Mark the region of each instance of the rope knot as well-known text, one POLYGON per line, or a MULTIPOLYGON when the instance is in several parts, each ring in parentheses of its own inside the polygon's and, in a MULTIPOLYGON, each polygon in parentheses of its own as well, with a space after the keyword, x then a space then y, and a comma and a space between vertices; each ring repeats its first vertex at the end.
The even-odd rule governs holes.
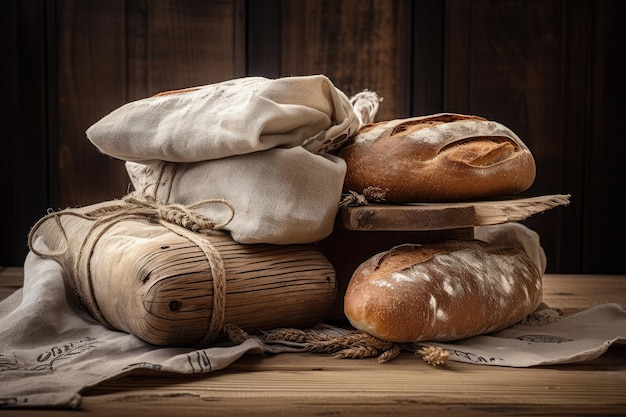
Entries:
POLYGON ((200 233, 212 230, 218 230, 222 228, 232 221, 234 214, 234 207, 227 200, 219 199, 203 200, 194 204, 186 206, 181 204, 168 203, 156 200, 153 196, 131 193, 123 197, 122 201, 128 205, 126 209, 122 208, 122 211, 127 210, 129 214, 142 214, 148 218, 156 222, 163 221, 180 226, 191 231, 200 233), (230 211, 230 215, 223 223, 217 224, 203 215, 194 210, 201 206, 215 203, 222 204, 228 207, 230 211))

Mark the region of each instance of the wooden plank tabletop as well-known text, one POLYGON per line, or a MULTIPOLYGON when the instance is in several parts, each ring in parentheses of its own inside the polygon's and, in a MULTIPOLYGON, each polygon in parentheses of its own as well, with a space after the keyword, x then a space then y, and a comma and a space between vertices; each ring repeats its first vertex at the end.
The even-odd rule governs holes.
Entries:
MULTIPOLYGON (((451 416, 626 416, 626 345, 614 345, 601 358, 585 363, 529 368, 509 368, 473 365, 454 362, 435 368, 407 352, 387 363, 380 364, 374 359, 339 359, 319 354, 289 353, 263 357, 255 355, 246 356, 224 370, 200 376, 185 376, 143 372, 101 384, 85 392, 81 411, 53 410, 1 410, 0 417, 107 416, 260 416, 398 416, 402 415, 451 416)), ((626 306, 626 276, 596 275, 549 275, 544 278, 544 303, 567 314, 610 301, 626 306)), ((5 268, 0 273, 0 297, 5 297, 21 286, 22 272, 21 268, 5 268)))

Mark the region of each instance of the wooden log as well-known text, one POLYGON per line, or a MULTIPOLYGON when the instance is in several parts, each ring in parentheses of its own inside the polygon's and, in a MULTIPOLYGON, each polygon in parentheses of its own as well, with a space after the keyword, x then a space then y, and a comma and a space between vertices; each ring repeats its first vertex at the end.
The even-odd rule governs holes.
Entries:
MULTIPOLYGON (((215 272, 205 252, 185 235, 146 218, 122 218, 115 221, 98 223, 92 219, 61 212, 36 226, 33 237, 42 237, 47 247, 35 245, 44 257, 47 253, 63 265, 69 283, 77 292, 93 316, 113 328, 131 333, 150 343, 158 345, 193 345, 205 339, 214 313, 215 293, 215 272)), ((333 267, 319 249, 309 245, 243 245, 233 241, 229 234, 219 231, 210 231, 205 234, 192 233, 194 237, 207 243, 218 252, 225 270, 225 302, 223 312, 223 324, 233 324, 251 332, 281 327, 310 327, 322 321, 336 294, 336 277, 333 267)), ((102 203, 70 211, 79 215, 105 209, 112 203, 102 203)))

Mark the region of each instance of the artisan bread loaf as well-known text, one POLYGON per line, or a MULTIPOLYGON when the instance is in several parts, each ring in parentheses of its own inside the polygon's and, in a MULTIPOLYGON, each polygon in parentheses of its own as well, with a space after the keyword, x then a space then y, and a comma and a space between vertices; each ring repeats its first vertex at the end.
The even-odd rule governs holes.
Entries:
POLYGON ((398 342, 436 341, 449 341, 477 335, 501 329, 517 322, 536 309, 541 302, 542 292, 541 272, 527 254, 520 249, 503 247, 476 240, 463 241, 446 241, 429 244, 404 244, 375 255, 360 265, 354 273, 347 288, 344 300, 344 312, 353 326, 383 340, 398 342))
POLYGON ((481 117, 447 113, 381 122, 367 125, 360 129, 353 139, 337 151, 337 155, 347 162, 347 171, 344 183, 344 192, 353 191, 360 193, 373 186, 384 200, 391 203, 451 201, 478 199, 519 194, 529 188, 534 181, 536 172, 534 159, 529 149, 515 133, 501 124, 481 117))

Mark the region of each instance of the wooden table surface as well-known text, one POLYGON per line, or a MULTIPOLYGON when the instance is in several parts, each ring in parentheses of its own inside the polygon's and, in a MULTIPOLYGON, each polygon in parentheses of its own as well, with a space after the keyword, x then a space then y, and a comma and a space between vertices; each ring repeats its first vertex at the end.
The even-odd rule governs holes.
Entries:
MULTIPOLYGON (((406 415, 419 416, 626 416, 626 345, 615 345, 598 359, 584 363, 528 368, 510 368, 474 365, 452 362, 436 369, 406 351, 388 363, 380 364, 374 359, 339 359, 319 354, 289 353, 263 357, 256 355, 245 356, 226 369, 202 376, 172 375, 159 373, 134 375, 103 383, 85 392, 81 410, 1 410, 0 417, 39 417, 69 416, 138 417, 143 416, 170 417, 219 415, 224 416, 395 416, 406 415)), ((544 277, 544 302, 568 314, 599 304, 610 302, 626 305, 626 276, 592 275, 549 275, 544 277)), ((19 268, 5 268, 0 273, 0 299, 5 297, 21 286, 23 271, 19 268)))

